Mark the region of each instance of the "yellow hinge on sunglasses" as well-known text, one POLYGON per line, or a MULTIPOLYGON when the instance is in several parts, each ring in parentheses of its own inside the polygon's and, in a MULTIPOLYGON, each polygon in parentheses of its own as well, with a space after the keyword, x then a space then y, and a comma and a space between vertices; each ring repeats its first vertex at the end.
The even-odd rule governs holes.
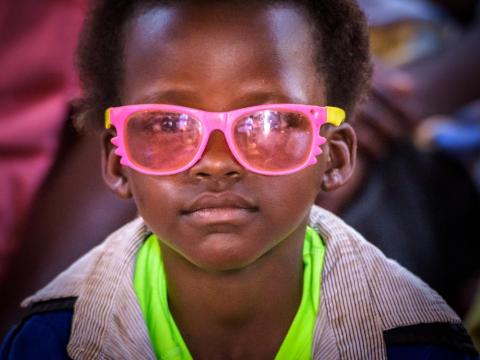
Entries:
POLYGON ((327 106, 326 108, 327 110, 327 123, 337 126, 339 126, 345 119, 346 115, 344 110, 340 108, 327 106))
POLYGON ((105 112, 105 128, 108 129, 111 127, 110 110, 111 109, 107 109, 105 112))

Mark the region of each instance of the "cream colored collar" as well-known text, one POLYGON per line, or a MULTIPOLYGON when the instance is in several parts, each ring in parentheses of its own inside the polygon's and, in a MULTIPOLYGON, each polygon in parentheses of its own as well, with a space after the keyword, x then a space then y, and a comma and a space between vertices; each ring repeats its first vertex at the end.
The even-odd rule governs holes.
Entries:
MULTIPOLYGON (((312 207, 309 224, 318 231, 327 246, 322 277, 320 309, 315 328, 313 354, 313 359, 350 359, 355 358, 386 359, 386 351, 383 339, 383 331, 397 327, 420 323, 437 322, 460 323, 459 319, 437 294, 420 280, 393 261, 386 259, 380 251, 367 242, 355 231, 334 215, 317 207, 312 207)), ((70 339, 67 350, 70 357, 77 359, 155 359, 142 314, 133 286, 133 276, 136 255, 143 241, 149 232, 142 219, 138 218, 120 229, 62 273, 47 286, 23 302, 22 306, 28 306, 36 302, 57 298, 74 296, 78 298, 76 302, 70 339)))

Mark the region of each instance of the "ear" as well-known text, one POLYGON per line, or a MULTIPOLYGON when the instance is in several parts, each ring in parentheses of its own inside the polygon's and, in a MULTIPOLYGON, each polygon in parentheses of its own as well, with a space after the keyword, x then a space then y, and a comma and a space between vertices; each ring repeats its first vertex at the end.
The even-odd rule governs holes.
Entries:
POLYGON ((325 150, 327 151, 327 161, 322 183, 322 190, 327 191, 332 191, 342 186, 349 180, 353 173, 355 166, 356 159, 357 141, 355 133, 350 124, 345 123, 338 127, 328 127, 324 135, 327 139, 327 143, 328 145, 325 150))
POLYGON ((132 194, 128 182, 128 178, 125 173, 125 168, 120 163, 120 157, 114 153, 116 148, 111 142, 111 138, 115 136, 114 130, 105 130, 102 135, 102 168, 103 178, 108 187, 116 194, 120 197, 126 199, 131 198, 132 194))

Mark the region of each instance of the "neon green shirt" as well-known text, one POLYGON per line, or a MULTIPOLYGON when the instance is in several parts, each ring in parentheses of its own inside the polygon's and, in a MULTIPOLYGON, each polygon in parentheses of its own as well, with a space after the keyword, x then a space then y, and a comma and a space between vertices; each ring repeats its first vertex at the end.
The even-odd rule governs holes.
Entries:
MULTIPOLYGON (((157 359, 172 360, 186 360, 192 358, 169 310, 168 304, 166 280, 161 256, 159 242, 153 233, 147 239, 138 253, 134 278, 134 286, 145 320, 154 351, 157 359)), ((318 312, 321 278, 325 249, 323 242, 314 230, 307 227, 304 244, 303 254, 304 268, 304 277, 301 303, 287 334, 275 358, 276 360, 297 359, 311 359, 311 354, 314 328, 316 316, 318 312)))

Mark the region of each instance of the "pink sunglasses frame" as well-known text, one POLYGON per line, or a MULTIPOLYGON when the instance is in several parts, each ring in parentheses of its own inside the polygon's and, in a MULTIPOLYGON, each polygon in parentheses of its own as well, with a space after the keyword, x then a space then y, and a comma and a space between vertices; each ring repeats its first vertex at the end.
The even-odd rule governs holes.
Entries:
POLYGON ((120 163, 142 173, 153 175, 170 175, 182 172, 192 167, 203 155, 211 133, 215 130, 223 132, 230 150, 235 158, 243 167, 252 172, 264 175, 286 175, 296 172, 316 163, 316 157, 322 153, 320 146, 326 142, 325 138, 320 135, 320 127, 326 123, 338 126, 345 120, 345 113, 342 109, 334 107, 297 104, 267 104, 243 108, 225 112, 209 112, 181 106, 161 104, 139 104, 107 108, 105 115, 105 126, 108 130, 112 124, 116 130, 116 136, 110 140, 116 147, 115 154, 121 157, 120 163), (315 134, 309 154, 304 163, 292 169, 281 171, 270 171, 260 170, 249 165, 236 150, 233 139, 232 130, 232 123, 240 117, 262 110, 286 110, 303 114, 309 119, 313 134, 315 134), (125 123, 129 116, 137 111, 159 110, 184 113, 200 121, 203 127, 201 144, 195 157, 186 165, 176 170, 167 172, 148 169, 136 164, 129 159, 125 144, 125 123))

